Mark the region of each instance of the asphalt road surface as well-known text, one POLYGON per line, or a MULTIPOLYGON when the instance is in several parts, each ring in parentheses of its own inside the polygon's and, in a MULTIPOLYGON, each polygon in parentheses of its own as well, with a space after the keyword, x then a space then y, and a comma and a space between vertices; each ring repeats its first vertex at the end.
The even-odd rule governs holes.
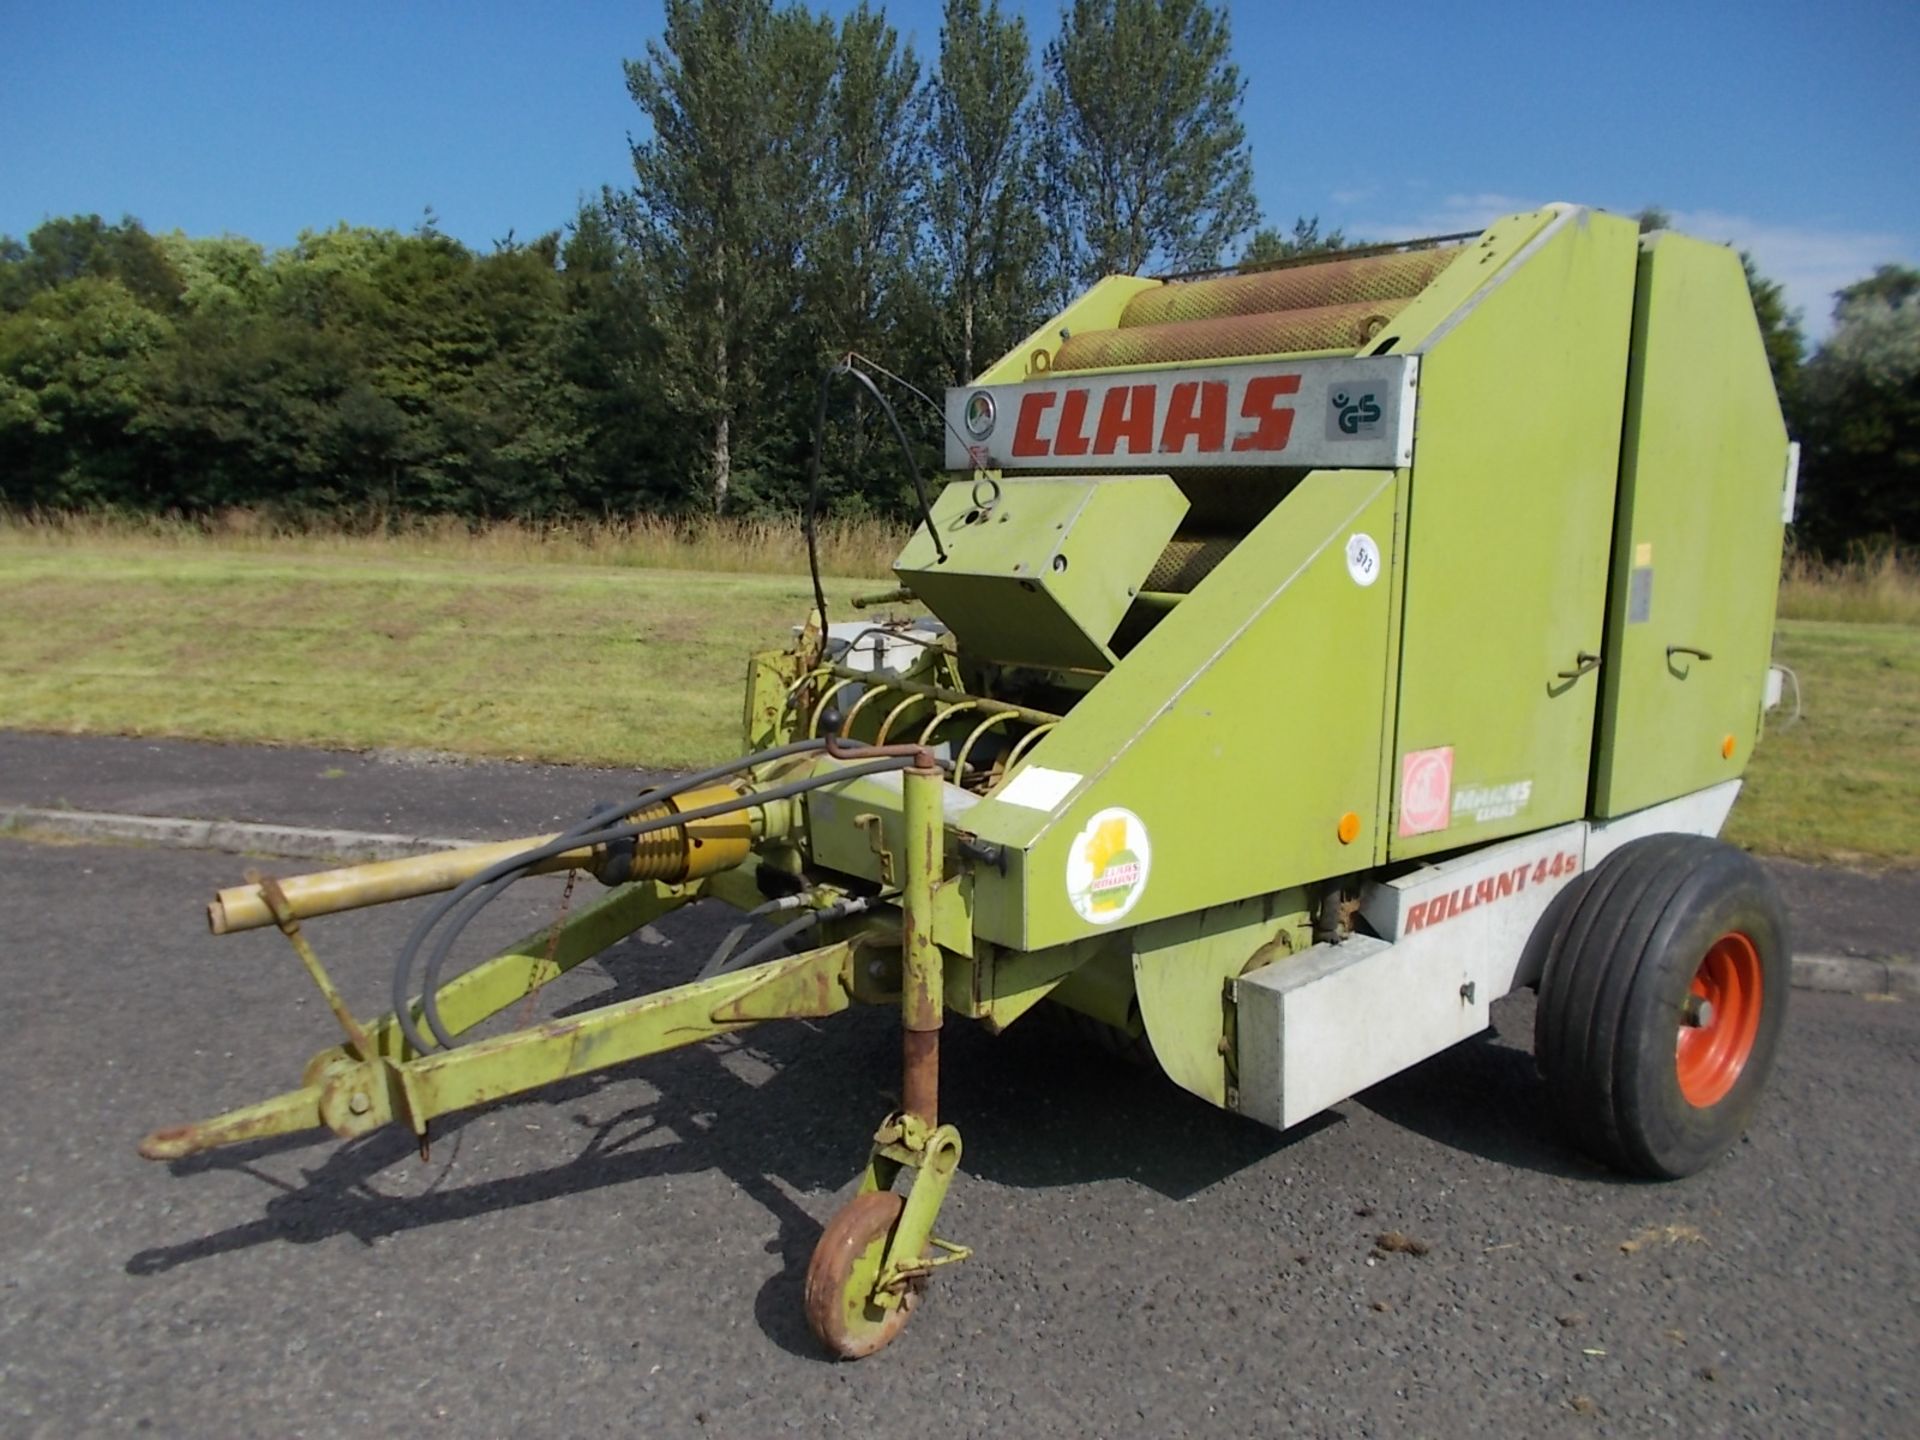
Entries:
MULTIPOLYGON (((1003 1038, 950 1028, 943 1100, 966 1139, 965 1170, 939 1226, 978 1254, 943 1274, 900 1341, 872 1360, 839 1366, 820 1359, 800 1317, 799 1277, 820 1225, 846 1195, 895 1082, 895 1025, 884 1011, 763 1029, 447 1123, 423 1165, 406 1135, 268 1142, 165 1166, 135 1157, 140 1134, 291 1086, 332 1022, 273 932, 209 940, 199 904, 243 866, 233 856, 0 841, 1 1020, 0 1431, 15 1437, 140 1432, 181 1435, 1013 1435, 1912 1434, 1919 1376, 1920 1009, 1798 992, 1773 1089, 1750 1138, 1707 1175, 1671 1186, 1624 1182, 1575 1158, 1550 1129, 1528 1052, 1530 1001, 1503 1003, 1498 1037, 1461 1046, 1281 1138, 1027 1021, 1003 1038), (1389 1230, 1422 1242, 1425 1255, 1377 1251, 1389 1230)), ((690 911, 567 977, 542 1013, 601 1001, 691 973, 722 922, 690 911)), ((308 927, 338 978, 370 1010, 406 914, 340 916, 308 927)), ((495 936, 538 925, 559 899, 547 881, 495 925, 495 936)))

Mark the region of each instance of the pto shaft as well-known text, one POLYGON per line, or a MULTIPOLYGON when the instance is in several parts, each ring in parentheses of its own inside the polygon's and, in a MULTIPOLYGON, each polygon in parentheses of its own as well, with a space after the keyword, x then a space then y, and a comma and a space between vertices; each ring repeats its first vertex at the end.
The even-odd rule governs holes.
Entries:
MULTIPOLYGON (((284 878, 278 881, 293 919, 302 919, 448 891, 496 863, 553 841, 557 834, 524 838, 284 878)), ((758 811, 742 811, 666 827, 626 842, 580 846, 527 866, 529 874, 585 869, 609 885, 635 880, 688 881, 735 867, 746 858, 759 822, 758 811)), ((219 891, 207 909, 210 930, 216 935, 275 925, 277 921, 259 885, 252 883, 219 891)), ((633 813, 632 821, 654 820, 738 799, 743 791, 727 784, 696 789, 633 813)))

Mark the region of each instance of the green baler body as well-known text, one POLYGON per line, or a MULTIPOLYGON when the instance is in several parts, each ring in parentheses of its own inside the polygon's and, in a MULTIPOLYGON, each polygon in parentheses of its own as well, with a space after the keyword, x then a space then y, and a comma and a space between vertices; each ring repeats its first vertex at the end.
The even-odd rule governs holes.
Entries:
MULTIPOLYGON (((1372 874, 1582 818, 1615 817, 1740 775, 1761 719, 1789 452, 1751 304, 1732 253, 1579 207, 1557 206, 1500 220, 1382 320, 1358 350, 1239 355, 1066 374, 1052 362, 1070 336, 1122 324, 1127 304, 1156 282, 1110 278, 948 401, 956 479, 934 511, 950 557, 917 533, 895 567, 902 580, 954 633, 961 658, 1054 672, 1073 697, 1060 720, 982 795, 949 795, 948 826, 998 859, 966 872, 966 942, 1023 954, 1126 940, 1143 1001, 1160 935, 1236 928, 1224 976, 1246 965, 1246 940, 1328 880, 1372 874), (1171 532, 1240 517, 1223 559, 1151 615, 1153 556, 1171 532), (1141 422, 1159 445, 1114 444, 1136 399, 1199 426, 1208 384, 1235 407, 1206 462, 1159 419, 1141 422), (1374 438, 1347 451, 1337 423, 1357 396, 1385 408, 1374 438), (1252 426, 1281 402, 1296 405, 1276 451, 1259 453, 1252 426)), ((815 862, 876 881, 898 827, 899 785, 859 781, 810 802, 809 846, 815 862)), ((1194 988, 1217 1033, 1218 983, 1194 988)))
POLYGON ((1622 815, 1739 772, 1759 731, 1783 537, 1781 484, 1788 443, 1750 306, 1744 269, 1732 251, 1676 234, 1649 236, 1640 255, 1612 565, 1593 812, 1598 818, 1622 815), (1668 649, 1684 646, 1711 659, 1668 649), (1720 753, 1731 743, 1733 762, 1720 753))

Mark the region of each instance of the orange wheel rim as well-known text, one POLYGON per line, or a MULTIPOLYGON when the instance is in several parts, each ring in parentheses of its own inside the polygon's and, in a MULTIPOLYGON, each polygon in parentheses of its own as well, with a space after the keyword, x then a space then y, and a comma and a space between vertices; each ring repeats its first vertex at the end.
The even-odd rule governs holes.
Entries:
POLYGON ((1711 946, 1693 976, 1676 1044, 1676 1068, 1682 1096, 1693 1106, 1703 1108, 1717 1104, 1732 1090, 1751 1054, 1759 1026, 1763 1001, 1762 968, 1756 946, 1745 933, 1729 932, 1711 946))

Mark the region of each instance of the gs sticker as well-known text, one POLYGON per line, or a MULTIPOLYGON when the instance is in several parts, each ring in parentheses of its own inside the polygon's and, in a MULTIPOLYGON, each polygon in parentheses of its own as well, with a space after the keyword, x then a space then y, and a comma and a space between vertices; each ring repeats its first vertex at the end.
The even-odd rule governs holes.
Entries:
POLYGON ((1123 918, 1136 906, 1147 885, 1151 863, 1151 846, 1145 825, 1132 811, 1112 806, 1093 815, 1071 844, 1064 873, 1069 900, 1082 919, 1097 925, 1111 924, 1123 918))

